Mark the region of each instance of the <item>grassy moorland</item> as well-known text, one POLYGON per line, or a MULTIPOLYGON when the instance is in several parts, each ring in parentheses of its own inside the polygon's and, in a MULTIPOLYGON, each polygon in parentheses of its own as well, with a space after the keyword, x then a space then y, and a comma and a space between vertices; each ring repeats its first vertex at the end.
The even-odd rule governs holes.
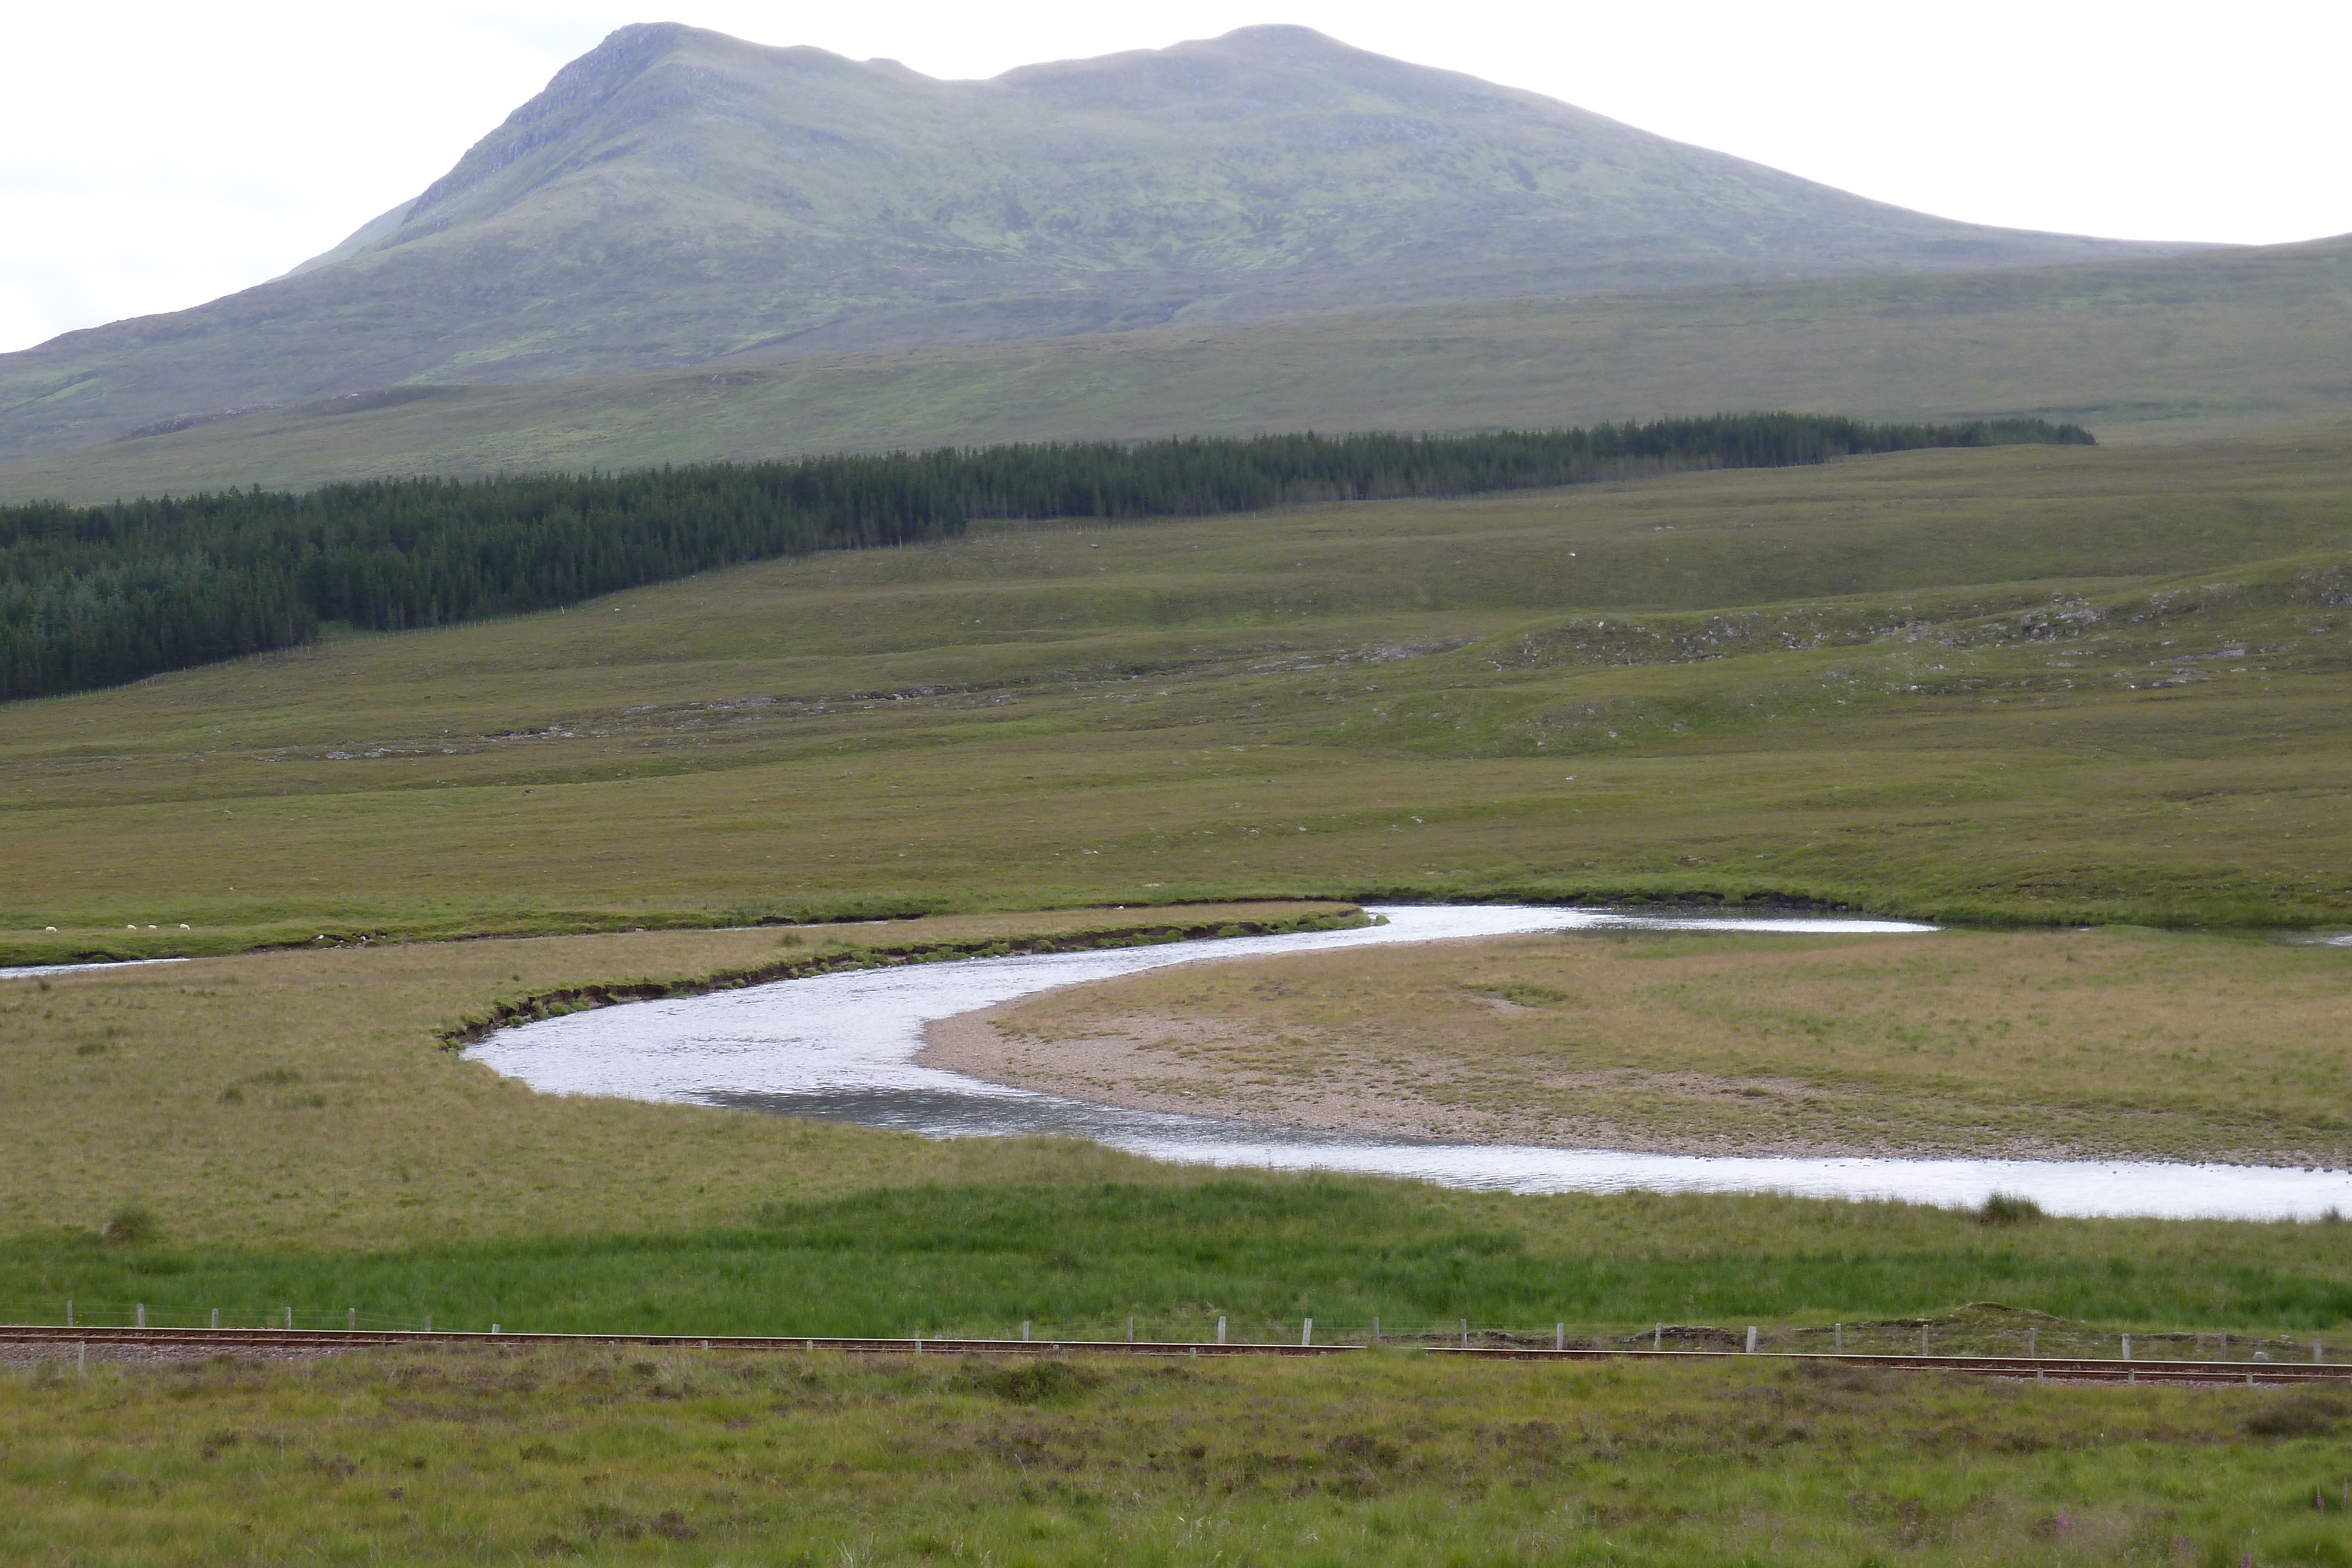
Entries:
MULTIPOLYGON (((2352 919, 2345 778, 2349 430, 2333 426, 2169 446, 1920 454, 1773 474, 1135 526, 991 528, 956 544, 755 566, 531 618, 323 645, 0 711, 0 914, 9 959, 191 951, 193 963, 0 985, 0 1297, 13 1315, 302 1312, 480 1326, 701 1330, 1188 1329, 1468 1318, 1489 1325, 1902 1322, 1989 1300, 2095 1331, 2336 1337, 2352 1315, 2352 1260, 2341 1225, 2032 1219, 1772 1197, 1502 1197, 1371 1182, 1224 1177, 1036 1140, 937 1144, 851 1126, 533 1094, 440 1049, 443 1030, 581 985, 756 968, 843 944, 981 940, 1180 913, 1076 907, 1298 895, 1798 898, 2049 924, 2352 919), (906 925, 715 931, 760 920, 926 912, 906 925)), ((0 1552, 36 1562, 561 1557, 683 1561, 1794 1562, 2342 1561, 2336 1408, 2239 1391, 1994 1389, 1763 1370, 1475 1368, 1385 1354, 1343 1366, 1060 1371, 531 1354, 0 1378, 0 1552)), ((1944 970, 1767 942, 1592 956, 1585 1000, 1783 1020, 1748 1054, 1699 1030, 1699 1073, 1826 1082, 1927 1125, 1937 1093, 2075 1132, 2155 1122, 2306 1151, 2341 1099, 2326 954, 2229 947, 2213 936, 2042 932, 1965 937, 1944 970), (2166 968, 2279 1082, 2166 1019, 2166 968), (2116 1015, 2029 1075, 2003 1040, 2092 1025, 2116 1015), (2147 1105, 2082 1092, 2108 1061, 2144 1074, 2147 1105), (2105 982, 2034 992, 2070 949, 2105 982), (1674 974, 1686 990, 1653 998, 1617 964, 1674 974)), ((1476 974, 1531 1051, 1568 1033, 1511 958, 1476 974)), ((1608 1070, 1657 1071, 1636 1041, 1608 1070)))
POLYGON ((256 484, 298 487, 362 476, 573 470, 988 442, 1374 429, 1444 432, 1531 428, 1718 409, 1785 408, 1933 421, 2020 413, 2088 422, 2109 442, 2244 430, 2345 415, 2352 242, 2342 239, 2142 261, 1496 301, 877 352, 829 354, 505 385, 413 385, 283 407, 0 464, 0 499, 89 502, 256 484))
POLYGON ((2342 1046, 2352 1028, 2352 947, 2114 928, 2083 932, 1949 933, 1933 940, 1783 936, 1581 936, 1295 956, 1155 972, 1033 998, 997 1014, 989 1037, 949 1063, 1096 1099, 1428 1136, 1702 1153, 1989 1155, 2015 1158, 2166 1157, 2341 1167, 2352 1163, 2352 1083, 2342 1046))
POLYGON ((262 940, 745 923, 749 919, 1257 896, 1786 897, 1958 917, 2230 922, 2352 919, 2345 771, 2351 426, 2172 445, 1914 453, 1790 471, 1700 474, 1641 484, 1132 525, 992 527, 954 543, 755 565, 535 616, 421 633, 367 635, 0 711, 0 951, 17 962, 80 954, 228 950, 262 940))
POLYGON ((1400 1354, 1313 1364, 1019 1364, 655 1352, 382 1354, 307 1367, 205 1364, 142 1372, 36 1370, 0 1377, 0 1552, 21 1563, 163 1564, 303 1561, 873 1563, 1270 1563, 1974 1564, 2341 1563, 2348 1552, 2340 1397, 2252 1390, 2041 1387, 1778 1364, 1622 1367, 1462 1364, 1400 1354))

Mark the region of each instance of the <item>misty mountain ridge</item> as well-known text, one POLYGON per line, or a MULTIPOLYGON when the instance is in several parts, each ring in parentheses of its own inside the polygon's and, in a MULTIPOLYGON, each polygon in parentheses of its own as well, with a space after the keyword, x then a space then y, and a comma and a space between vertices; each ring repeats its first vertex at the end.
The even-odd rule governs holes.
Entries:
POLYGON ((811 47, 769 48, 673 23, 625 26, 570 66, 425 191, 287 276, 194 309, 79 331, 0 361, 0 457, 81 445, 155 423, 406 383, 512 382, 783 355, 978 342, 1363 308, 1843 274, 1952 270, 2166 254, 2188 248, 2000 230, 1923 215, 1649 134, 1546 98, 1369 54, 1300 27, 1261 26, 1165 49, 1023 68, 985 81, 934 81, 891 61, 854 62, 811 47))

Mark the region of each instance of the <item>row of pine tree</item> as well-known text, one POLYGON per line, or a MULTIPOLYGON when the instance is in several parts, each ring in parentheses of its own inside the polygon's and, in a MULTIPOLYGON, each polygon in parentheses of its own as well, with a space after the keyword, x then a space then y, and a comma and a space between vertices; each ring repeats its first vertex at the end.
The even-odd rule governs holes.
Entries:
POLYGON ((1765 413, 1463 436, 1320 435, 1036 444, 675 467, 615 474, 334 484, 303 495, 250 489, 78 508, 48 503, 0 507, 0 700, 65 693, 310 641, 327 621, 388 632, 545 609, 735 563, 831 549, 902 545, 957 536, 971 517, 1139 517, 1228 513, 1301 502, 1471 494, 1707 467, 1783 466, 1915 447, 2091 441, 2079 427, 2019 420, 1954 425, 1875 424, 1827 416, 1765 413))

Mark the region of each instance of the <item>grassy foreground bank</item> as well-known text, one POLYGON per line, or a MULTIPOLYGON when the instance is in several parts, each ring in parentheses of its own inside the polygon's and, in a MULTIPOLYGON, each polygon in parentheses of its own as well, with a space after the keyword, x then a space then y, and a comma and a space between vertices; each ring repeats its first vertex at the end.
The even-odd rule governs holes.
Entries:
POLYGON ((1031 1364, 578 1351, 373 1355, 309 1365, 199 1364, 142 1372, 39 1370, 0 1376, 0 1555, 23 1563, 584 1561, 694 1563, 1303 1564, 1814 1564, 2334 1563, 2349 1555, 2342 1396, 2229 1389, 2068 1388, 1780 1365, 1642 1368, 1468 1364, 1393 1354, 1318 1364, 1031 1364))
MULTIPOLYGON (((352 1310, 367 1324, 484 1331, 1005 1337, 1029 1321, 1046 1337, 1120 1338, 1130 1317, 1143 1338, 1208 1340, 1223 1316, 1236 1337, 1296 1343, 1307 1316, 1330 1338, 1381 1322, 1390 1333, 1465 1320, 1479 1330, 1647 1330, 1652 1324, 1806 1326, 1946 1316, 1963 1303, 1985 1301, 2085 1327, 2045 1330, 2048 1351, 2095 1329, 2229 1333, 2237 1343, 2299 1335, 2294 1358, 2352 1319, 2352 1253, 2343 1224, 2040 1219, 1990 1227, 1974 1214, 1908 1205, 1727 1196, 1501 1197, 1360 1179, 1224 1176, 1178 1168, 1124 1181, 1005 1179, 977 1183, 882 1186, 844 1197, 761 1203, 727 1228, 433 1241, 379 1250, 107 1244, 88 1234, 0 1243, 0 1317, 61 1324, 68 1297, 80 1324, 128 1324, 140 1302, 155 1326, 266 1325, 293 1307, 299 1327, 340 1326, 352 1310)), ((1941 1341, 1993 1348, 2000 1324, 1953 1321, 1941 1341)))

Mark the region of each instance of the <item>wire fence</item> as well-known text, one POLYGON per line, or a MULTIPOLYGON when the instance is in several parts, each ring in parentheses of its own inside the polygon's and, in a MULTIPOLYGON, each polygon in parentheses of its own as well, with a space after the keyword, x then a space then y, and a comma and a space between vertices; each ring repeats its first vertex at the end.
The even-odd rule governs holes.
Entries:
MULTIPOLYGON (((829 1331, 815 1336, 990 1340, 1074 1344, 1106 1342, 1675 1353, 1679 1352, 2114 1360, 2327 1364, 2325 1336, 2226 1330, 2116 1330, 2008 1309, 1972 1309, 1935 1317, 1861 1319, 1810 1324, 1671 1323, 1595 1325, 1559 1321, 1546 1324, 1498 1326, 1465 1318, 1334 1320, 1245 1318, 1212 1312, 1095 1316, 1081 1320, 932 1323, 864 1337, 829 1331)), ((511 1333, 532 1332, 532 1324, 428 1313, 390 1314, 352 1306, 323 1308, 291 1303, 219 1305, 54 1298, 0 1303, 0 1316, 14 1324, 47 1327, 511 1333)), ((728 1336, 802 1337, 806 1325, 780 1323, 734 1328, 728 1336)), ((695 1331, 661 1330, 664 1337, 688 1336, 695 1331)))
POLYGON ((433 1315, 394 1316, 351 1307, 330 1309, 296 1306, 292 1304, 194 1306, 185 1303, 121 1301, 72 1298, 53 1298, 37 1301, 0 1302, 0 1314, 7 1323, 25 1326, 105 1328, 299 1330, 310 1331, 461 1332, 469 1328, 488 1329, 489 1324, 436 1319, 433 1315))
POLYGON ((1463 1318, 1336 1321, 1309 1318, 1244 1321, 1228 1317, 1126 1317, 1054 1324, 1025 1322, 1010 1336, 998 1324, 926 1330, 938 1337, 1016 1338, 1068 1343, 1132 1340, 1141 1342, 1350 1345, 1507 1350, 1727 1353, 2273 1363, 2328 1361, 2326 1337, 2227 1330, 2113 1330, 2036 1313, 2004 1312, 1920 1318, 1867 1319, 1810 1324, 1677 1323, 1597 1326, 1559 1320, 1549 1324, 1499 1326, 1463 1318))

